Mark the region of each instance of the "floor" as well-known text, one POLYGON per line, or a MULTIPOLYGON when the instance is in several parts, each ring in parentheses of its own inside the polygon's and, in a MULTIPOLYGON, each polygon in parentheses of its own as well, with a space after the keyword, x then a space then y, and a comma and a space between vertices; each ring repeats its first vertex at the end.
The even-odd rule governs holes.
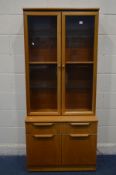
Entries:
POLYGON ((33 175, 116 175, 116 155, 102 155, 97 157, 97 171, 95 172, 28 172, 26 169, 26 158, 23 156, 1 156, 0 159, 0 175, 33 175))

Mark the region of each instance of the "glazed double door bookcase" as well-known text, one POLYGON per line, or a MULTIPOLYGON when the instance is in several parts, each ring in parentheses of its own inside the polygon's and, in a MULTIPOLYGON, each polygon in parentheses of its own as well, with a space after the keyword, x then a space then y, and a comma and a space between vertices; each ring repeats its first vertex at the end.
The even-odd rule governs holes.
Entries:
MULTIPOLYGON (((49 164, 49 159, 57 154, 52 154, 57 147, 62 147, 64 140, 67 144, 69 139, 63 139, 57 136, 58 141, 53 143, 46 140, 41 140, 37 132, 44 135, 46 130, 48 138, 54 133, 58 135, 64 135, 61 133, 68 133, 70 129, 69 124, 75 128, 75 125, 80 132, 80 126, 82 127, 81 136, 88 138, 88 130, 96 136, 96 125, 97 121, 95 116, 96 94, 96 90, 97 48, 98 26, 98 9, 24 9, 24 25, 26 69, 26 87, 27 107, 26 128, 27 134, 27 157, 29 157, 29 165, 33 167, 46 167, 55 165, 49 164), (50 155, 48 156, 48 164, 46 163, 41 164, 43 155, 42 152, 42 145, 47 144, 45 143, 51 144, 52 152, 48 148, 50 155), (36 144, 31 137, 34 130, 34 136, 40 139, 36 144), (49 127, 53 127, 49 134, 49 127), (41 154, 37 152, 40 149, 41 154)), ((96 137, 91 136, 94 147, 94 156, 95 154, 96 137)), ((87 139, 85 146, 89 147, 89 139, 87 139)), ((63 156, 62 148, 58 154, 63 156)), ((77 157, 81 157, 78 149, 77 157)), ((58 163, 57 168, 60 167, 62 163, 58 163)), ((79 144, 77 141, 74 150, 79 144)), ((75 132, 69 135, 73 137, 75 132)), ((69 142, 72 150, 74 149, 69 142)), ((60 158, 55 160, 59 162, 60 158)), ((84 167, 87 163, 85 160, 84 167)), ((61 162, 63 162, 63 158, 61 158, 61 162)), ((69 157, 71 158, 71 152, 69 157)), ((67 160, 68 162, 68 155, 67 160)), ((72 161, 73 163, 73 156, 72 161)))

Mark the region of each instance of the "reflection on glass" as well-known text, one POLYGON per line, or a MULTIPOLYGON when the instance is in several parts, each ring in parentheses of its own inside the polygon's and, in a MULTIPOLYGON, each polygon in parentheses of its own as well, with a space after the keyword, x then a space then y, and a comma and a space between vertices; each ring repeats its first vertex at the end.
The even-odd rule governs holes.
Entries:
POLYGON ((66 89, 66 93, 65 102, 66 110, 72 110, 70 109, 77 110, 91 110, 92 106, 92 78, 93 70, 91 65, 83 65, 77 64, 79 65, 69 64, 71 65, 66 65, 65 83, 66 89))
POLYGON ((57 74, 56 69, 57 71, 56 65, 40 64, 42 65, 31 65, 30 68, 30 92, 31 110, 34 111, 42 111, 44 112, 46 110, 52 111, 53 110, 57 110, 57 74))
POLYGON ((29 37, 29 45, 30 61, 37 62, 35 61, 39 62, 56 61, 57 57, 57 22, 57 17, 55 16, 29 16, 28 19, 29 37))
POLYGON ((66 51, 65 49, 66 59, 68 61, 92 61, 93 59, 93 54, 94 36, 94 16, 67 16, 66 19, 66 51))

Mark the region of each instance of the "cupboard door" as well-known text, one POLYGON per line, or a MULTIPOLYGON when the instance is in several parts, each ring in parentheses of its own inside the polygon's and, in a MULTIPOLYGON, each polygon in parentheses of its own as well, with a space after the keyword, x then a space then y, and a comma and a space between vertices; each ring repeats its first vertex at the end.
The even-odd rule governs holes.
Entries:
POLYGON ((93 114, 93 113, 95 109, 95 93, 96 71, 96 53, 97 31, 97 13, 95 12, 64 12, 62 15, 62 103, 63 107, 62 112, 64 115, 93 114))
POLYGON ((62 137, 62 165, 65 166, 79 166, 95 165, 96 163, 96 135, 82 134, 72 134, 71 132, 71 134, 63 136, 62 137))
POLYGON ((28 167, 41 167, 54 166, 58 166, 60 164, 61 160, 61 137, 53 134, 51 133, 52 134, 48 133, 50 134, 27 134, 27 161, 28 167))
POLYGON ((60 99, 61 93, 60 94, 61 88, 61 69, 60 71, 61 63, 61 14, 58 12, 25 12, 25 38, 26 60, 26 65, 27 87, 27 109, 28 115, 60 115, 61 105, 60 99))

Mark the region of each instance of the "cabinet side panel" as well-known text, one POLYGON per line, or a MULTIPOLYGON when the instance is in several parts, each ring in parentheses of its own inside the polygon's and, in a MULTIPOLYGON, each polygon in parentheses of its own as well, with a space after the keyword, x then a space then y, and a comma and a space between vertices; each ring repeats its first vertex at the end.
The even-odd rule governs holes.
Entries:
POLYGON ((28 40, 28 24, 26 12, 23 13, 24 21, 24 35, 25 49, 25 71, 26 85, 26 102, 27 106, 26 104, 27 108, 27 113, 29 116, 30 110, 30 99, 29 84, 29 64, 28 66, 29 59, 29 55, 28 40))

